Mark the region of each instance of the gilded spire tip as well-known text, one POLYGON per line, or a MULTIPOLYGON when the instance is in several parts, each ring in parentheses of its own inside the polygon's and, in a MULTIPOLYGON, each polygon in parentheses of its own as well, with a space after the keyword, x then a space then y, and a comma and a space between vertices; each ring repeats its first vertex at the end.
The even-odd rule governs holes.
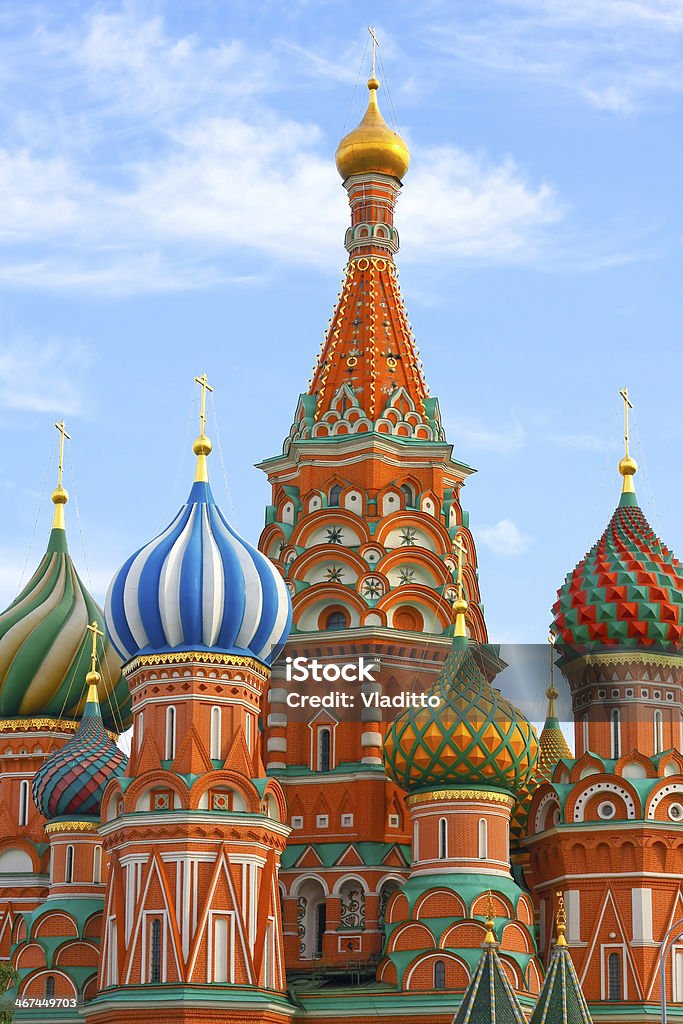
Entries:
POLYGON ((629 409, 633 410, 633 405, 629 397, 628 389, 625 387, 619 390, 619 394, 624 402, 624 440, 625 452, 624 456, 619 463, 619 473, 623 476, 622 490, 622 494, 635 494, 634 482, 633 478, 636 473, 638 468, 637 463, 630 455, 629 448, 629 409))
POLYGON ((554 647, 556 640, 555 634, 551 631, 548 638, 550 657, 550 683, 546 692, 546 696, 548 700, 547 718, 556 718, 556 713, 555 700, 559 697, 559 693, 555 685, 554 676, 554 647))
POLYGON ((94 621, 86 626, 86 630, 91 633, 92 640, 91 642, 90 669, 86 676, 86 682, 88 689, 86 700, 86 704, 93 703, 99 705, 98 685, 101 681, 101 676, 97 669, 97 642, 99 637, 104 637, 104 632, 100 629, 96 620, 92 620, 94 621))
POLYGON ((193 451, 197 458, 195 482, 208 482, 207 456, 212 452, 212 444, 205 431, 206 425, 206 391, 213 392, 214 388, 209 384, 206 373, 194 378, 201 388, 200 413, 200 433, 193 443, 193 451))
POLYGON ((488 946, 496 944, 496 940, 494 930, 495 921, 494 918, 494 909, 493 898, 491 890, 489 888, 487 895, 487 918, 485 924, 487 930, 485 936, 483 945, 488 946))
POLYGON ((556 915, 556 923, 557 939, 555 945, 565 947, 568 945, 565 935, 566 931, 566 913, 563 893, 559 890, 556 895, 558 901, 556 915))
POLYGON ((63 474, 64 444, 65 440, 71 440, 71 437, 66 430, 64 420, 54 424, 60 435, 59 444, 58 477, 57 486, 52 494, 52 501, 55 506, 53 518, 53 529, 65 530, 65 525, 64 506, 68 502, 69 494, 63 486, 63 474))
POLYGON ((467 633, 465 614, 468 607, 468 603, 465 596, 464 581, 463 577, 464 571, 464 559, 467 554, 467 550, 461 538, 456 536, 453 546, 453 551, 457 556, 456 588, 457 588, 456 598, 452 605, 455 618, 455 627, 454 636, 466 638, 468 634, 467 633))

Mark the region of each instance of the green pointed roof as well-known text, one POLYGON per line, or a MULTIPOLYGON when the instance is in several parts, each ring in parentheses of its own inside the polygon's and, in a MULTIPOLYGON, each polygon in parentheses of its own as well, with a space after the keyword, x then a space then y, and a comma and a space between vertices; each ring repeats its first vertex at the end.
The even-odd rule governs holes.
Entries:
POLYGON ((573 963, 569 949, 566 945, 556 945, 538 1000, 528 1024, 593 1024, 573 963))
MULTIPOLYGON (((50 534, 46 552, 31 579, 8 608, 0 614, 0 717, 48 717, 79 720, 84 701, 84 679, 89 661, 89 643, 86 625, 95 621, 104 632, 103 613, 80 579, 69 554, 64 526, 55 525, 50 534)), ((119 733, 130 724, 130 696, 126 682, 121 675, 121 661, 106 638, 101 661, 103 681, 101 692, 102 718, 107 728, 119 733)))
POLYGON ((514 793, 528 780, 535 766, 538 748, 534 729, 521 712, 494 689, 476 661, 467 637, 455 636, 451 650, 438 676, 424 696, 438 698, 438 706, 411 708, 396 718, 387 732, 384 748, 386 770, 391 778, 407 791, 424 791, 440 786, 471 787, 482 786, 514 793))
POLYGON ((526 1024, 526 1020, 518 1000, 509 982, 501 963, 494 943, 487 943, 474 973, 464 994, 463 998, 452 1024, 526 1024))

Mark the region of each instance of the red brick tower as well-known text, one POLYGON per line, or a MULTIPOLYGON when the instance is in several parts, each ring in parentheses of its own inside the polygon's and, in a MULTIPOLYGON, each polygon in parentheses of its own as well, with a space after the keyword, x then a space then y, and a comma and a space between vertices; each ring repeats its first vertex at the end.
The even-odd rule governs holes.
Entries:
POLYGON ((267 780, 260 754, 257 723, 272 658, 276 657, 290 629, 291 609, 286 586, 270 562, 235 533, 215 503, 208 482, 206 459, 212 448, 204 433, 205 378, 197 379, 202 386, 201 432, 194 444, 198 469, 189 498, 169 527, 125 562, 110 586, 106 609, 107 628, 122 657, 132 697, 134 731, 131 756, 125 776, 112 780, 103 794, 100 832, 110 865, 105 906, 99 994, 89 1011, 93 1022, 112 1024, 150 1019, 162 1011, 168 1021, 274 1024, 288 1019, 278 881, 279 862, 288 833, 283 792, 277 780, 267 780))
MULTIPOLYGON (((683 704, 683 660, 680 646, 683 633, 683 567, 652 530, 638 504, 632 482, 637 466, 628 453, 628 428, 626 454, 618 467, 624 479, 621 500, 602 537, 567 577, 553 610, 560 664, 570 684, 575 722, 576 758, 561 757, 549 782, 539 787, 531 802, 525 847, 529 857, 529 874, 541 908, 541 947, 547 958, 550 948, 550 921, 555 889, 563 889, 567 906, 569 946, 589 1005, 611 1019, 627 1016, 634 1021, 649 1019, 659 1001, 659 951, 666 932, 683 914, 680 861, 683 850, 683 758, 680 753, 683 704)), ((667 978, 667 998, 683 1004, 683 942, 674 947, 673 968, 667 978)), ((623 392, 627 420, 628 396, 623 392)))
POLYGON ((371 971, 382 950, 386 901, 407 874, 411 828, 402 793, 384 774, 381 749, 386 725, 379 708, 362 706, 360 697, 424 689, 437 673, 450 646, 455 534, 460 531, 469 552, 465 569, 469 633, 479 642, 487 639, 479 593, 475 550, 459 495, 471 468, 454 459, 442 426, 437 399, 429 395, 398 284, 394 209, 410 159, 403 140, 385 124, 377 105, 378 81, 370 78, 368 109, 360 125, 339 143, 336 162, 352 207, 345 243, 349 256, 340 295, 307 392, 301 396, 282 454, 262 463, 273 490, 259 547, 279 566, 292 596, 294 624, 288 645, 271 678, 266 721, 266 768, 286 788, 292 832, 283 864, 286 957, 289 970, 310 970, 318 959, 340 969, 352 962, 371 971), (327 666, 357 666, 360 657, 379 665, 375 679, 357 686, 355 709, 319 708, 310 713, 288 706, 296 691, 325 692, 319 684, 287 681, 287 657, 314 659, 327 666))

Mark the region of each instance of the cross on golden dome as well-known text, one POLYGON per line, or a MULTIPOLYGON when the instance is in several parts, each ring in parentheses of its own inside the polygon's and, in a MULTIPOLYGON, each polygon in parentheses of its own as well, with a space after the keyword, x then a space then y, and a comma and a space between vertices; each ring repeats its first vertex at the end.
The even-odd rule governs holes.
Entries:
POLYGON ((195 482, 208 482, 208 472, 206 459, 212 450, 212 443, 205 433, 206 421, 206 392, 213 392, 214 388, 208 382, 206 373, 194 378, 201 388, 200 411, 200 433, 193 443, 193 451, 197 457, 197 463, 195 477, 195 482))
POLYGON ((624 404, 624 436, 625 454, 619 464, 619 471, 623 478, 622 493, 635 493, 633 477, 637 471, 637 462, 630 456, 629 447, 629 409, 633 409, 633 405, 629 397, 628 389, 625 387, 619 390, 619 394, 623 400, 624 404))
POLYGON ((457 595, 452 607, 455 617, 455 628, 454 635, 457 637, 467 637, 467 632, 465 620, 465 615, 468 605, 464 592, 464 583, 463 579, 464 569, 464 559, 467 554, 467 550, 460 536, 458 534, 453 543, 453 553, 457 555, 456 587, 457 591, 457 595))
POLYGON ((52 500, 55 506, 55 510, 53 520, 53 529, 65 529, 64 506, 68 500, 68 493, 63 486, 63 472, 64 444, 65 440, 71 440, 71 437, 66 430, 64 420, 53 424, 60 434, 59 443, 58 476, 58 481, 56 489, 52 492, 52 500))
POLYGON ((99 703, 97 686, 101 679, 100 673, 97 670, 97 643, 99 637, 104 637, 104 632, 100 629, 96 620, 86 626, 86 628, 91 634, 91 639, 90 670, 85 678, 88 685, 88 691, 86 703, 94 702, 99 703))
POLYGON ((567 941, 565 937, 566 927, 566 914, 564 896, 561 891, 556 891, 556 897, 558 901, 556 914, 557 946, 567 946, 567 941))

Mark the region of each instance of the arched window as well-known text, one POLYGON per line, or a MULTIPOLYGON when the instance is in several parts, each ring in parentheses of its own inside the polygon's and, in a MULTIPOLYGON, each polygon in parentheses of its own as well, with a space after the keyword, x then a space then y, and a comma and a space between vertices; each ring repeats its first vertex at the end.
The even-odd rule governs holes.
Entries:
POLYGON ((347 628, 348 624, 347 616, 342 611, 331 611, 327 617, 325 624, 325 629, 329 631, 343 629, 347 628))
POLYGON ((45 998, 49 999, 54 998, 55 992, 55 978, 51 975, 47 975, 45 982, 45 998))
POLYGON ((437 960, 434 965, 434 990, 445 990, 446 985, 445 972, 445 962, 442 960, 437 960))
POLYGON ((93 884, 100 884, 101 880, 102 852, 102 846, 95 846, 93 854, 93 884))
POLYGON ((400 488, 404 498, 405 506, 409 508, 414 506, 414 494, 412 488, 407 484, 403 484, 400 488))
POLYGON ((655 754, 660 754, 663 750, 663 719, 662 712, 657 709, 654 713, 654 750, 655 754))
POLYGON ((618 709, 613 709, 610 716, 611 728, 612 758, 617 759, 621 756, 620 749, 620 714, 618 709))
POLYGON ((438 840, 439 858, 444 859, 448 857, 448 843, 447 822, 445 818, 440 818, 438 825, 438 840))
POLYGON ((154 918, 151 924, 150 933, 150 962, 149 969, 150 983, 155 984, 161 983, 161 920, 154 918))
POLYGON ((488 834, 487 819, 481 818, 478 823, 478 859, 487 859, 488 855, 488 834))
POLYGON ((622 999, 622 981, 621 958, 619 953, 614 952, 609 954, 608 959, 608 1000, 613 1001, 622 999))
POLYGON ((171 760, 175 757, 176 747, 176 710, 174 706, 169 706, 166 711, 166 727, 165 750, 165 760, 171 760))
POLYGON ((340 485, 336 484, 330 489, 329 496, 329 507, 339 507, 340 503, 340 499, 343 488, 340 485))
POLYGON ((73 845, 68 845, 66 849, 65 878, 65 883, 73 883, 74 865, 74 849, 73 845))
POLYGON ((140 750, 142 743, 143 736, 144 730, 144 716, 141 714, 137 714, 135 721, 135 730, 137 733, 137 749, 140 750))
POLYGON ((213 760, 219 760, 221 756, 221 708, 215 705, 211 710, 210 747, 210 758, 213 760))
POLYGON ((28 824, 29 800, 29 782, 26 780, 22 780, 20 784, 19 818, 19 825, 24 826, 28 824))
POLYGON ((317 735, 318 743, 317 766, 317 771, 329 771, 331 766, 331 733, 329 727, 320 727, 317 735))

